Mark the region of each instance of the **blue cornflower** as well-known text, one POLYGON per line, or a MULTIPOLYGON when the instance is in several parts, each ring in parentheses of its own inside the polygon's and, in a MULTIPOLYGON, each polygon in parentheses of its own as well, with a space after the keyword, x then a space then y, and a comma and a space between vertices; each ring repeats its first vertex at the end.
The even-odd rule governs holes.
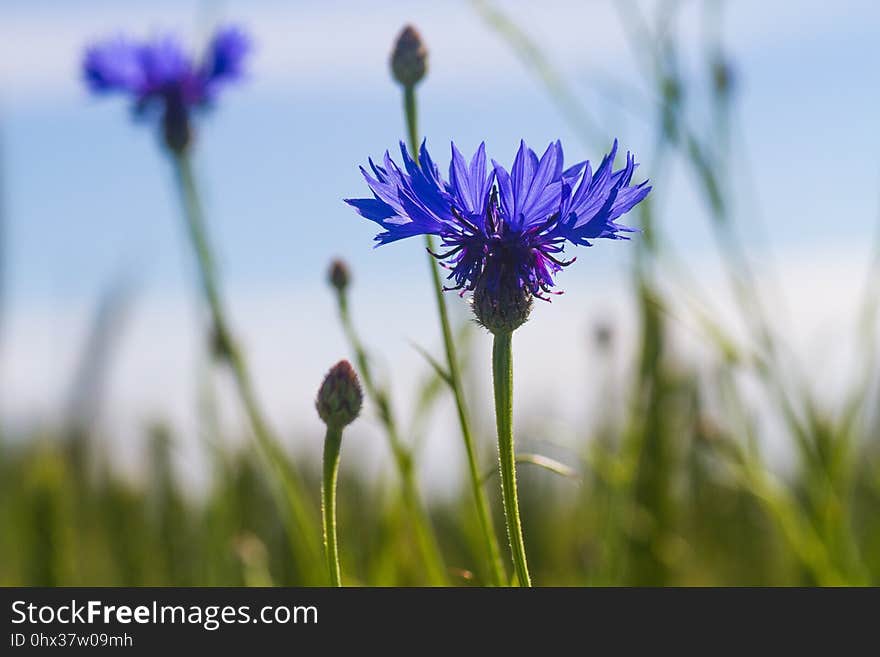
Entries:
POLYGON ((166 35, 144 42, 136 42, 121 36, 94 44, 86 49, 83 65, 84 78, 90 90, 95 93, 123 93, 133 98, 136 117, 160 115, 167 145, 175 152, 183 152, 191 140, 190 116, 193 111, 204 109, 214 101, 221 86, 243 77, 243 61, 250 49, 250 40, 243 31, 235 27, 227 27, 216 32, 202 58, 198 61, 186 51, 177 39, 166 35))
POLYGON ((522 142, 509 172, 495 161, 488 168, 484 143, 479 146, 469 165, 453 143, 448 182, 444 180, 423 142, 417 165, 402 143, 403 170, 386 153, 381 166, 370 160, 370 170, 361 168, 374 198, 346 199, 361 215, 379 224, 384 230, 375 237, 379 245, 420 234, 438 235, 444 250, 433 254, 450 270, 448 290, 474 291, 496 307, 518 298, 528 306, 533 296, 549 301, 549 294, 554 294, 554 275, 574 260, 564 260, 562 254, 566 243, 588 246, 597 238, 625 239, 634 229, 615 222, 650 193, 647 181, 633 185, 634 157, 628 152, 624 168, 613 172, 613 163, 618 149, 617 140, 594 173, 588 161, 564 169, 561 142, 551 143, 541 157, 522 142))

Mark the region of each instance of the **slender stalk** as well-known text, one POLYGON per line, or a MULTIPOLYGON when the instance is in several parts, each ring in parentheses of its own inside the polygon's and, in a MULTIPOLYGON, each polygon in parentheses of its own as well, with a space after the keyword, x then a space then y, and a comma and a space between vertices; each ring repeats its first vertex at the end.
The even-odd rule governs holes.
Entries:
POLYGON ((314 519, 305 504, 304 488, 297 473, 288 462, 279 442, 270 429, 260 408, 245 359, 233 341, 219 287, 219 282, 208 237, 202 208, 190 161, 186 154, 174 154, 173 159, 188 235, 196 258, 201 287, 211 317, 213 347, 230 367, 242 403, 257 441, 274 470, 283 488, 288 511, 285 515, 291 542, 296 548, 296 555, 306 560, 303 573, 315 572, 312 566, 321 562, 318 546, 308 538, 316 535, 314 519))
MULTIPOLYGON (((462 380, 458 359, 443 292, 443 284, 438 264, 431 253, 436 251, 432 235, 426 235, 425 240, 433 288, 443 339, 450 383, 456 407, 458 419, 467 457, 472 490, 485 549, 492 583, 497 586, 505 586, 506 578, 500 548, 491 517, 489 504, 481 483, 481 471, 478 462, 464 398, 462 380)), ((404 86, 404 107, 408 133, 409 147, 416 161, 418 149, 417 106, 414 86, 404 86)))
POLYGON ((418 129, 418 118, 416 97, 414 85, 403 86, 404 96, 404 111, 407 128, 408 144, 410 150, 416 163, 418 163, 419 134, 418 129))
POLYGON ((532 586, 528 569, 519 511, 516 478, 516 462, 512 429, 512 402, 513 382, 512 359, 512 333, 495 334, 493 346, 493 376, 500 473, 502 485, 502 491, 508 535, 514 568, 519 586, 532 586))
POLYGON ((429 581, 435 585, 444 585, 448 583, 447 572, 437 539, 419 493, 411 453, 400 437, 387 392, 378 385, 373 377, 367 353, 356 331, 349 311, 347 293, 339 289, 337 296, 340 318, 344 331, 353 351, 365 390, 368 396, 378 408, 380 420, 387 436, 403 486, 403 500, 412 524, 417 544, 428 571, 429 581))
POLYGON ((336 521, 336 491, 342 432, 341 427, 328 426, 324 444, 323 467, 322 503, 324 546, 331 586, 336 587, 341 587, 341 579, 337 540, 336 521))

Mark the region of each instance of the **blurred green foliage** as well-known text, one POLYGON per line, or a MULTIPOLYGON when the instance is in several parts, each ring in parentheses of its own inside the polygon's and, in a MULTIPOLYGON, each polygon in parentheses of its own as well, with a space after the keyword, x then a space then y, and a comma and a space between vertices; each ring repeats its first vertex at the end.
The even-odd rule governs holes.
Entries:
MULTIPOLYGON (((875 449, 866 444, 842 455, 840 444, 849 440, 819 418, 810 428, 810 451, 789 478, 775 477, 741 438, 703 420, 701 390, 695 377, 680 369, 655 382, 635 414, 611 421, 580 441, 581 461, 566 477, 528 462, 520 465, 522 514, 534 580, 542 585, 823 585, 879 583, 880 575, 880 466, 875 449)), ((78 445, 45 435, 0 450, 0 585, 294 585, 316 580, 295 563, 276 494, 254 449, 223 454, 207 492, 185 491, 171 470, 171 435, 159 427, 151 432, 147 473, 140 484, 119 477, 110 467, 96 465, 96 458, 74 458, 78 445)), ((384 479, 369 484, 347 469, 339 485, 339 528, 344 580, 347 584, 416 585, 428 582, 402 499, 384 479)), ((463 487, 450 501, 429 508, 452 583, 474 586, 488 581, 469 487, 463 487)), ((307 502, 318 509, 320 484, 317 471, 303 477, 314 494, 307 502)), ((500 511, 494 476, 485 481, 494 510, 500 511)))

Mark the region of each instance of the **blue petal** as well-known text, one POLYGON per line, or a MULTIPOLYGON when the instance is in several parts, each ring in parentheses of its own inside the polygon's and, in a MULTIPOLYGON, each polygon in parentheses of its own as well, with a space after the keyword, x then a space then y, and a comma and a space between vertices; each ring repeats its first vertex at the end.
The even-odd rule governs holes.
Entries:
POLYGON ((205 79, 210 83, 222 82, 235 80, 242 77, 245 57, 252 51, 252 42, 246 33, 238 27, 229 26, 217 31, 210 43, 203 62, 202 73, 205 79))
POLYGON ((144 85, 145 78, 139 56, 139 46, 121 36, 88 46, 83 61, 83 73, 87 84, 92 91, 99 92, 121 91, 125 92, 138 93, 144 85))
POLYGON ((365 198, 363 199, 343 199, 346 203, 354 207, 360 215, 374 222, 381 224, 387 219, 397 215, 396 210, 378 198, 365 198))
POLYGON ((615 219, 626 213, 647 196, 651 189, 646 180, 635 187, 630 185, 637 164, 631 154, 627 152, 626 165, 614 173, 612 169, 618 146, 616 139, 611 151, 606 155, 595 174, 591 175, 590 169, 587 165, 580 183, 572 195, 564 193, 560 206, 560 230, 566 238, 577 244, 590 244, 587 240, 598 238, 624 238, 618 233, 633 232, 632 228, 615 223, 615 219))
POLYGON ((479 146, 468 167, 463 156, 454 144, 451 145, 452 156, 449 170, 450 182, 448 189, 459 205, 459 209, 466 213, 472 221, 479 227, 483 226, 486 207, 493 180, 493 174, 487 174, 486 167, 485 144, 479 146))
POLYGON ((550 144, 547 148, 528 183, 528 188, 522 191, 523 197, 518 200, 519 211, 524 219, 524 226, 533 225, 545 221, 548 215, 557 209, 561 183, 555 182, 551 187, 551 182, 558 180, 561 173, 561 163, 557 144, 550 144))
POLYGON ((472 210, 473 200, 473 194, 470 185, 470 178, 464 158, 453 142, 450 147, 452 155, 449 169, 450 187, 453 194, 459 202, 468 210, 472 210))
POLYGON ((492 161, 495 177, 498 185, 498 189, 501 207, 504 213, 509 217, 513 216, 514 208, 514 199, 511 178, 510 174, 499 164, 494 159, 492 161))
POLYGON ((448 216, 450 211, 451 199, 441 183, 436 176, 436 170, 424 144, 421 149, 420 158, 425 165, 424 170, 420 168, 411 157, 404 142, 400 142, 401 152, 408 177, 403 179, 403 188, 412 191, 411 195, 432 212, 441 216, 448 216))

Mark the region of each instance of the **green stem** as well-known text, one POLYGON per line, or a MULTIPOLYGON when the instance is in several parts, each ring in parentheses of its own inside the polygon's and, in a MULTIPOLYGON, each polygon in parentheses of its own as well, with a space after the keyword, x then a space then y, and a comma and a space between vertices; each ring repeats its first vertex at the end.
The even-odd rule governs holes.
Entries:
POLYGON ((447 572, 441 551, 419 492, 410 451, 403 442, 398 431, 387 392, 378 385, 373 377, 367 353, 356 331, 349 311, 347 295, 344 291, 339 291, 337 295, 338 306, 343 329, 354 353, 356 361, 367 396, 371 399, 378 409, 380 419, 388 439, 402 483, 404 504, 411 521, 417 545, 428 570, 429 581, 435 585, 444 585, 448 583, 447 572))
POLYGON ((515 572, 520 586, 531 586, 522 532, 517 493, 515 453, 512 429, 512 402, 513 382, 512 359, 512 333, 495 334, 493 346, 493 375, 499 459, 503 498, 508 535, 515 572))
POLYGON ((204 220, 204 216, 189 158, 184 154, 175 154, 173 158, 175 173, 182 202, 188 235, 196 257, 201 288, 211 317, 213 345, 231 368, 238 393, 258 443, 270 462, 284 490, 288 511, 285 515, 291 542, 296 548, 297 555, 305 560, 303 573, 314 572, 313 564, 321 563, 317 545, 306 537, 315 536, 315 521, 305 504, 304 488, 296 472, 289 464, 280 445, 265 420, 256 397, 245 359, 233 340, 222 301, 217 274, 204 220))
POLYGON ((324 546, 331 586, 338 587, 342 586, 338 550, 336 524, 336 491, 342 432, 341 428, 328 425, 324 444, 323 465, 322 500, 324 546))
MULTIPOLYGON (((489 504, 481 483, 481 471, 478 462, 464 398, 461 373, 443 292, 443 284, 438 264, 431 253, 436 252, 433 237, 426 234, 425 240, 433 287, 443 339, 450 383, 454 398, 461 432, 465 447, 472 490, 492 581, 497 586, 505 585, 506 577, 497 536, 492 522, 489 504)), ((404 105, 410 150, 417 163, 418 138, 416 97, 414 86, 404 86, 404 105)))
POLYGON ((418 164, 418 154, 419 140, 416 97, 414 85, 404 86, 404 110, 407 127, 408 141, 409 148, 414 159, 418 164))

